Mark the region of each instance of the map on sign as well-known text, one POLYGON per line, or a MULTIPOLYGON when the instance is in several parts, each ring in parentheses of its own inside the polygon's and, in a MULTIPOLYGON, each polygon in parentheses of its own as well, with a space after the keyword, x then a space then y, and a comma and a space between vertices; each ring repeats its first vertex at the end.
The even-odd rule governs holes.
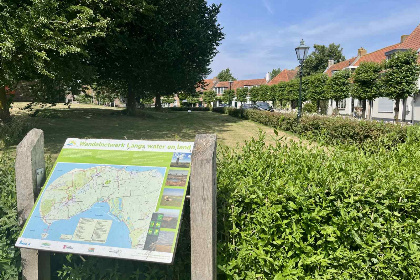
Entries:
POLYGON ((172 263, 177 240, 189 176, 193 142, 163 142, 87 139, 68 139, 65 144, 21 234, 16 243, 16 247, 21 247, 42 250, 168 263, 172 263))

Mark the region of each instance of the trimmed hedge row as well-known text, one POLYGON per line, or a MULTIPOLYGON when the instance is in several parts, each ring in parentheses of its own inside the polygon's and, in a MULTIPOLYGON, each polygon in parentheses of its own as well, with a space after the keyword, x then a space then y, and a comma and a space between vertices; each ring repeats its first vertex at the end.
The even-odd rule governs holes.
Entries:
POLYGON ((334 149, 327 153, 321 148, 308 148, 300 144, 279 142, 274 146, 267 146, 264 138, 247 143, 241 151, 225 149, 218 156, 218 229, 219 233, 218 256, 219 267, 227 275, 227 279, 270 279, 279 280, 330 279, 344 280, 351 279, 420 279, 420 171, 420 143, 398 145, 398 149, 389 150, 379 147, 377 153, 366 153, 354 146, 348 146, 341 149, 334 149))
POLYGON ((208 107, 169 107, 171 108, 166 108, 172 111, 189 111, 187 110, 196 111, 210 111, 210 108, 208 107))
POLYGON ((303 115, 300 122, 297 123, 296 114, 290 113, 281 113, 253 110, 246 110, 231 108, 214 108, 212 112, 225 113, 235 117, 251 120, 280 130, 293 132, 312 140, 323 141, 329 144, 359 144, 373 142, 378 142, 388 147, 396 144, 405 142, 407 138, 407 125, 400 125, 376 121, 358 120, 349 118, 313 115, 303 115))

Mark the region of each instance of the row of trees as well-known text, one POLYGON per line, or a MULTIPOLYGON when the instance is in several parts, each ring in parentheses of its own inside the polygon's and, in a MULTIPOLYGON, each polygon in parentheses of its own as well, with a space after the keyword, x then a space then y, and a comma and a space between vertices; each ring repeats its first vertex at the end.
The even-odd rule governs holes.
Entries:
MULTIPOLYGON (((408 96, 412 96, 418 93, 418 88, 416 84, 419 77, 420 69, 417 63, 417 54, 412 50, 404 52, 399 52, 395 54, 388 60, 381 64, 372 62, 363 62, 353 73, 349 70, 344 70, 335 72, 330 79, 326 74, 320 73, 310 75, 303 78, 302 88, 303 100, 312 102, 317 104, 319 111, 320 105, 320 101, 331 99, 335 101, 337 107, 340 100, 351 97, 361 100, 363 105, 363 111, 366 111, 366 102, 370 102, 379 97, 387 97, 396 101, 395 112, 395 118, 398 118, 400 100, 406 101, 408 96)), ((261 101, 271 101, 274 103, 285 101, 294 101, 298 99, 299 91, 299 79, 294 79, 288 82, 281 82, 273 86, 263 85, 258 87, 254 87, 249 90, 245 88, 238 89, 234 92, 226 91, 222 97, 222 101, 229 103, 236 97, 236 101, 246 102, 248 97, 252 102, 261 101)), ((204 93, 203 100, 208 103, 216 100, 217 96, 212 90, 204 93)), ((370 117, 371 114, 370 109, 366 116, 370 117)))
POLYGON ((21 81, 31 81, 31 91, 36 101, 57 102, 63 99, 66 92, 80 93, 84 85, 94 85, 127 98, 127 108, 129 113, 134 114, 137 100, 154 97, 159 108, 162 94, 176 93, 182 91, 191 92, 202 79, 210 73, 209 64, 217 52, 216 48, 224 35, 217 21, 220 5, 209 4, 204 0, 94 0, 84 1, 64 0, 30 1, 0 0, 0 29, 0 120, 9 118, 10 95, 5 89, 13 88, 21 81))

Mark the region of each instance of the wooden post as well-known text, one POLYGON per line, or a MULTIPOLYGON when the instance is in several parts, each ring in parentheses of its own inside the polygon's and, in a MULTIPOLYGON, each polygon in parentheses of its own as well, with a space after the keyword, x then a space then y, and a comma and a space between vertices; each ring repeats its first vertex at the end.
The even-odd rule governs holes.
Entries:
POLYGON ((216 225, 217 221, 216 192, 216 135, 201 134, 196 136, 192 156, 190 183, 190 197, 191 245, 191 280, 215 280, 217 277, 217 267, 216 256, 217 244, 216 225))
MULTIPOLYGON (((22 228, 30 214, 40 190, 45 180, 44 138, 43 131, 38 129, 32 129, 20 143, 17 147, 15 167, 17 196, 18 222, 22 228)), ((50 280, 50 256, 48 252, 42 252, 36 250, 21 248, 22 270, 22 275, 24 280, 50 280)))

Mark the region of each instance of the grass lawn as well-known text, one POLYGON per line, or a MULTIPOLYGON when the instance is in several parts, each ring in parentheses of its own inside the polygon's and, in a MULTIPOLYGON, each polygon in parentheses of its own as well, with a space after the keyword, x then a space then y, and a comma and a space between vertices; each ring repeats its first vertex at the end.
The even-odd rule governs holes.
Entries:
MULTIPOLYGON (((239 119, 226 115, 210 112, 178 112, 165 110, 158 112, 150 109, 138 111, 138 115, 134 117, 123 115, 121 109, 111 108, 100 106, 80 104, 73 104, 70 109, 62 105, 50 108, 45 108, 34 118, 35 126, 45 132, 45 145, 47 154, 51 154, 54 160, 61 149, 66 139, 71 137, 76 138, 128 139, 145 140, 167 140, 194 141, 195 135, 202 133, 215 133, 218 138, 218 145, 234 147, 253 137, 257 137, 260 130, 267 134, 267 140, 272 141, 275 136, 272 128, 249 121, 239 119)), ((283 136, 290 139, 299 139, 292 134, 279 132, 279 136, 283 136)), ((17 103, 13 112, 15 114, 22 113, 18 108, 25 105, 17 103)))

